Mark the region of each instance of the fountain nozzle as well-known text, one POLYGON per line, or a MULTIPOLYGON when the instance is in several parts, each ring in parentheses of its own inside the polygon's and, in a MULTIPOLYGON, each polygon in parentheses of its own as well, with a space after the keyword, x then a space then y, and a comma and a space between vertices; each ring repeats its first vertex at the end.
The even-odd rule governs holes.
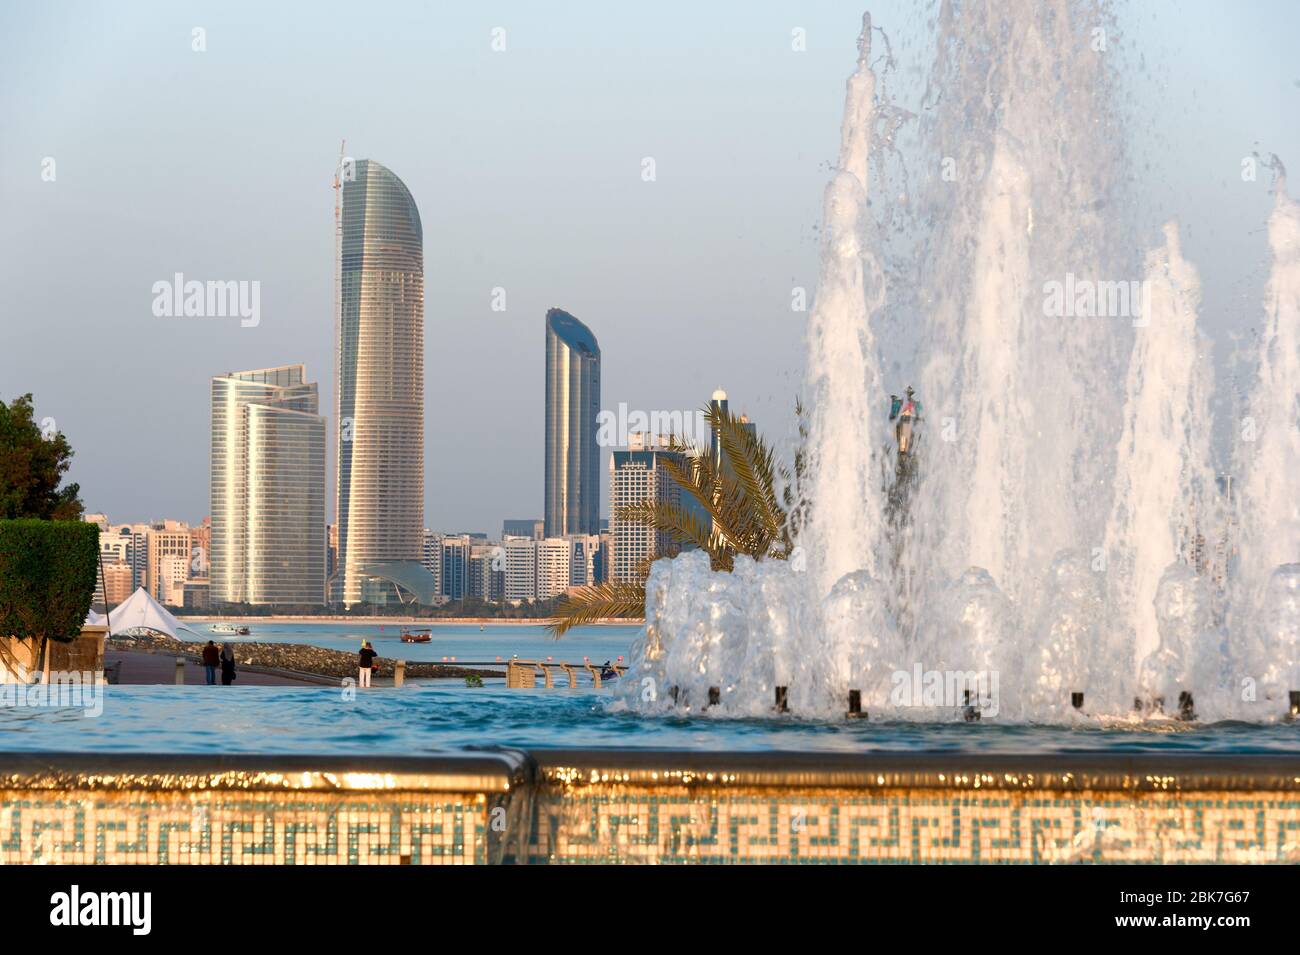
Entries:
POLYGON ((1084 693, 1079 691, 1075 691, 1071 693, 1071 705, 1076 710, 1082 710, 1084 703, 1084 693))
POLYGON ((788 688, 785 686, 777 686, 775 689, 775 708, 777 712, 782 713, 788 712, 788 703, 787 698, 788 688))
POLYGON ((867 717, 867 713, 862 710, 861 703, 861 691, 857 689, 850 689, 848 695, 848 708, 847 717, 853 719, 863 719, 867 717))

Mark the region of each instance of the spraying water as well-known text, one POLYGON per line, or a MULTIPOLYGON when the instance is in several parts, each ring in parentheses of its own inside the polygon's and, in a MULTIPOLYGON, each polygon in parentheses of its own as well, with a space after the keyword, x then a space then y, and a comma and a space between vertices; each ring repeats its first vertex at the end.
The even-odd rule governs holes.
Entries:
POLYGON ((838 167, 825 192, 823 211, 825 235, 817 295, 811 318, 809 335, 812 405, 810 470, 812 474, 810 537, 822 545, 810 551, 810 571, 815 587, 825 592, 845 574, 862 569, 877 574, 881 500, 872 457, 875 442, 844 432, 866 427, 866 434, 878 433, 883 424, 879 398, 883 390, 869 318, 884 300, 883 277, 876 259, 864 244, 868 229, 868 169, 874 113, 875 78, 869 66, 871 43, 870 15, 864 15, 857 69, 848 80, 838 167))
POLYGON ((1227 522, 1210 460, 1212 373, 1197 323, 1201 284, 1172 222, 1143 260, 1115 250, 1141 246, 1110 211, 1124 167, 1109 102, 1114 82, 1096 39, 1101 10, 1087 3, 989 0, 941 6, 932 88, 942 91, 921 125, 926 154, 943 157, 943 172, 915 196, 918 236, 909 265, 891 268, 872 215, 871 171, 881 118, 902 115, 881 96, 871 57, 872 21, 864 16, 856 67, 847 85, 838 164, 825 193, 821 272, 808 338, 809 490, 797 561, 737 559, 733 573, 714 572, 700 552, 654 562, 647 586, 647 628, 621 692, 628 706, 645 712, 690 711, 733 717, 789 712, 805 718, 839 719, 858 704, 874 718, 930 720, 1278 719, 1288 692, 1300 689, 1300 429, 1300 211, 1279 177, 1269 233, 1273 259, 1259 374, 1238 456, 1241 574, 1232 589, 1213 577, 1210 558, 1227 522), (881 355, 898 344, 881 337, 883 315, 903 302, 914 309, 925 416, 907 468, 887 440, 881 355), (908 279, 893 304, 886 274, 908 279), (1242 693, 1243 679, 1260 683, 1260 693, 1242 693))
MULTIPOLYGON (((1136 340, 1129 364, 1122 434, 1119 443, 1112 511, 1107 526, 1104 552, 1113 624, 1109 660, 1113 687, 1097 686, 1096 691, 1112 690, 1112 705, 1132 697, 1127 679, 1133 660, 1143 661, 1157 651, 1161 641, 1156 606, 1157 592, 1171 567, 1181 561, 1195 562, 1217 526, 1210 509, 1215 479, 1210 467, 1209 362, 1196 323, 1201 286, 1195 269, 1182 257, 1178 228, 1171 222, 1164 227, 1165 244, 1148 255, 1136 340)), ((1137 689, 1146 699, 1160 695, 1158 688, 1147 684, 1137 689)))

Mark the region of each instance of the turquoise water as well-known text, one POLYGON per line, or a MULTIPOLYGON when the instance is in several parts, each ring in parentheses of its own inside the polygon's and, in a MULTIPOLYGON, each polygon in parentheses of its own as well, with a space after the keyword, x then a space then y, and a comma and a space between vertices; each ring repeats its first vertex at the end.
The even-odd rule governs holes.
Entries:
POLYGON ((1224 753, 1296 752, 1300 747, 1300 725, 1221 724, 1160 732, 1113 729, 998 725, 994 722, 933 724, 860 722, 825 724, 788 719, 724 720, 705 716, 650 718, 621 711, 606 690, 508 690, 501 686, 472 689, 441 683, 357 692, 351 699, 337 688, 106 686, 102 714, 92 717, 77 709, 0 707, 0 750, 196 753, 202 752, 416 754, 473 746, 682 748, 694 750, 859 752, 913 750, 1024 753, 1104 751, 1220 752, 1224 753))
MULTIPOLYGON (((189 623, 189 627, 201 638, 233 643, 254 642, 305 644, 356 653, 363 639, 370 640, 382 657, 415 661, 440 661, 453 656, 459 661, 493 662, 516 655, 523 659, 544 659, 550 655, 557 661, 580 663, 588 656, 594 664, 626 657, 640 627, 619 625, 578 627, 557 640, 550 637, 542 626, 485 624, 481 632, 477 624, 450 624, 430 625, 434 637, 429 644, 405 644, 400 641, 401 624, 302 623, 249 623, 251 633, 247 636, 213 633, 210 624, 189 623)), ((182 633, 183 639, 195 639, 182 633)))

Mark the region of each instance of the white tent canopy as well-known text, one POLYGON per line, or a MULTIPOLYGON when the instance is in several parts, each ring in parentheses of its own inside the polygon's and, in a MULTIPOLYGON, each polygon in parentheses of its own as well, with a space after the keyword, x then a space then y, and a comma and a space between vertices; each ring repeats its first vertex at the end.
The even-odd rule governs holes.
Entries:
POLYGON ((195 635, 194 631, 184 625, 161 605, 143 588, 138 588, 126 601, 109 611, 107 615, 111 636, 135 629, 148 629, 179 640, 177 631, 184 630, 195 635))
POLYGON ((88 614, 83 626, 101 626, 105 625, 105 616, 91 609, 88 614))

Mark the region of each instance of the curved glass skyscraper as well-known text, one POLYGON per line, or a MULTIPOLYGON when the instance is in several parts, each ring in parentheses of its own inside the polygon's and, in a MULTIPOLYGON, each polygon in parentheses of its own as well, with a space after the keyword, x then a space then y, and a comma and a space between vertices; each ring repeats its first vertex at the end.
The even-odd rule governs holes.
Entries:
POLYGON ((216 603, 317 606, 325 602, 325 572, 326 424, 318 412, 318 385, 306 382, 303 365, 290 365, 215 376, 211 382, 211 598, 216 603))
POLYGON ((544 524, 546 537, 599 533, 600 455, 597 438, 600 403, 600 348, 589 327, 562 309, 550 309, 546 315, 545 474, 544 524))
POLYGON ((432 600, 432 578, 420 563, 422 550, 424 478, 423 463, 423 425, 424 285, 421 219, 409 189, 390 170, 372 160, 357 160, 352 178, 343 181, 338 336, 337 422, 338 432, 338 559, 333 596, 344 603, 383 602, 390 598, 432 600))

